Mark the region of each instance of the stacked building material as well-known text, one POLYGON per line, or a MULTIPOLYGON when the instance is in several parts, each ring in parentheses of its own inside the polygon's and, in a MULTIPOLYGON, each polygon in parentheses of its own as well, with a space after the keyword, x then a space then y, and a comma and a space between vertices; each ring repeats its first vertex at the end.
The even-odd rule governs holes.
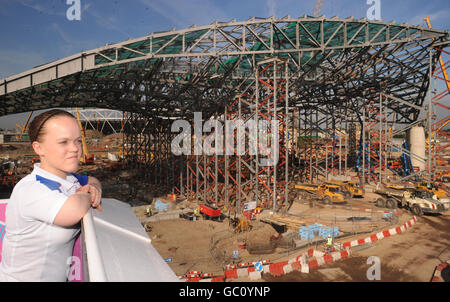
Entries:
POLYGON ((167 211, 169 207, 170 206, 166 203, 165 203, 158 199, 155 203, 154 206, 154 208, 158 211, 167 211))
POLYGON ((319 224, 313 224, 306 227, 303 226, 299 228, 299 234, 302 240, 307 240, 314 239, 316 235, 324 239, 328 237, 329 234, 332 237, 336 237, 339 235, 339 231, 338 227, 329 227, 319 224))

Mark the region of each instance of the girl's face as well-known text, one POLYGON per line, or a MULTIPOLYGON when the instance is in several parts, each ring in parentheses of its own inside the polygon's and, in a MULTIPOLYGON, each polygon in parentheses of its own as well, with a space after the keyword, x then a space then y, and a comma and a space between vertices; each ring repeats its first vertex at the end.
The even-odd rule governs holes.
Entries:
POLYGON ((33 149, 40 157, 41 163, 40 167, 45 170, 60 177, 65 179, 68 173, 73 173, 77 171, 80 158, 82 154, 81 133, 78 123, 75 119, 67 116, 56 116, 49 119, 43 126, 44 130, 40 138, 41 142, 36 141, 32 143, 33 149))

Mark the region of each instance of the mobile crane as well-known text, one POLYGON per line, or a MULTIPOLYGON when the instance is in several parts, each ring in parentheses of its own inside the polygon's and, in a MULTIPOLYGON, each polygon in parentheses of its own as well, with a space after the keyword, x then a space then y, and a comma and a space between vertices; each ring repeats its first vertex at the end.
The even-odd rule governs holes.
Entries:
POLYGON ((77 119, 81 132, 82 144, 83 154, 80 160, 82 164, 88 165, 94 163, 93 154, 89 156, 89 154, 86 142, 85 135, 85 130, 81 123, 79 112, 77 107, 76 110, 77 119))

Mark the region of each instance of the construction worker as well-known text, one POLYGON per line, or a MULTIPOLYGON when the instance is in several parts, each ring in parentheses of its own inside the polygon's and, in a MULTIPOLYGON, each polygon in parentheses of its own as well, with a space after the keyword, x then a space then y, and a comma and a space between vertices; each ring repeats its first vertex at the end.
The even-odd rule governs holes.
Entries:
POLYGON ((333 244, 333 239, 329 233, 327 240, 327 253, 331 253, 333 244))
POLYGON ((151 215, 152 217, 152 209, 150 208, 146 208, 146 216, 150 217, 151 215))

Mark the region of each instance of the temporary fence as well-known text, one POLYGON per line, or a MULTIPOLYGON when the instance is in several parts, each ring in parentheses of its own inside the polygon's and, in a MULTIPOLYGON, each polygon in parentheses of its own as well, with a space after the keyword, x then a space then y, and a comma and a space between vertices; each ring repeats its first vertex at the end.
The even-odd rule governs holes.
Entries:
POLYGON ((343 250, 333 252, 328 254, 312 248, 294 258, 274 263, 272 263, 268 260, 242 263, 243 264, 233 264, 225 266, 223 275, 217 276, 210 274, 205 274, 201 272, 191 272, 186 275, 180 276, 180 280, 188 282, 222 282, 239 278, 248 278, 251 280, 256 280, 261 279, 264 273, 268 273, 275 277, 285 275, 295 271, 299 271, 303 273, 308 273, 312 270, 329 263, 348 258, 351 254, 351 248, 368 243, 373 243, 384 238, 403 233, 417 223, 417 218, 415 216, 400 226, 389 229, 367 236, 367 237, 346 242, 338 246, 343 250))

